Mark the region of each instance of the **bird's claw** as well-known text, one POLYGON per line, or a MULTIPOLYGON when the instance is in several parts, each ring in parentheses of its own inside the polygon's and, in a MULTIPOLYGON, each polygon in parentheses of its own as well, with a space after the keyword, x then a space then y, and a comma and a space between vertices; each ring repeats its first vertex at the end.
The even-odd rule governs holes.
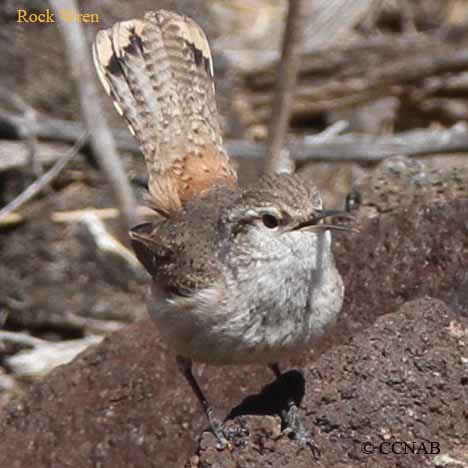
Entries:
POLYGON ((226 450, 224 449, 232 450, 234 446, 238 447, 244 445, 246 436, 248 435, 248 430, 241 425, 241 426, 229 424, 227 425, 213 415, 211 415, 209 419, 210 427, 217 441, 216 446, 217 450, 226 450))
POLYGON ((314 442, 311 432, 305 428, 298 411, 298 407, 294 404, 291 404, 288 409, 282 412, 281 416, 285 427, 282 433, 295 440, 299 448, 299 452, 308 447, 311 451, 315 459, 320 458, 321 453, 319 447, 314 442))
POLYGON ((215 437, 217 441, 216 448, 218 450, 232 449, 232 445, 226 436, 224 432, 224 427, 222 421, 217 418, 212 414, 209 418, 209 422, 210 428, 215 437))

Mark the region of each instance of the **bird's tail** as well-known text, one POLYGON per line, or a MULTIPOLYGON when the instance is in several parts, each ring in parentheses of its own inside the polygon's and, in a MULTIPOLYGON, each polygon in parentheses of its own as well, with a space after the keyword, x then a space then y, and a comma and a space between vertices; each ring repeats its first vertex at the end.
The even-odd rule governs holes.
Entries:
POLYGON ((100 80, 106 91, 113 99, 118 112, 125 118, 132 133, 138 141, 145 156, 149 178, 149 188, 154 206, 158 211, 169 214, 180 209, 184 202, 194 198, 215 185, 224 184, 236 184, 236 175, 223 146, 215 100, 212 58, 205 34, 194 21, 171 12, 161 10, 147 13, 144 18, 117 23, 110 29, 98 32, 93 49, 93 58, 100 80))

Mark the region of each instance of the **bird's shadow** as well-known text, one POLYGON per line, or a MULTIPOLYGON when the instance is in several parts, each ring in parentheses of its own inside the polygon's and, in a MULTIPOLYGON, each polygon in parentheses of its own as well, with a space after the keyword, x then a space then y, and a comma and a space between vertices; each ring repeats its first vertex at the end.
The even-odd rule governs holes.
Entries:
POLYGON ((226 420, 230 420, 243 415, 281 415, 283 411, 288 409, 289 404, 292 400, 299 407, 305 392, 305 380, 302 374, 296 370, 292 370, 282 374, 273 382, 263 387, 259 393, 247 397, 227 415, 226 420))

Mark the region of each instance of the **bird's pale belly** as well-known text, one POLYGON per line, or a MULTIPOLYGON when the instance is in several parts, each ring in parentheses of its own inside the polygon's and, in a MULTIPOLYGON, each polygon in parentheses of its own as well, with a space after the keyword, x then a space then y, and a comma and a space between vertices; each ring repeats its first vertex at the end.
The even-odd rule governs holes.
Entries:
POLYGON ((164 296, 155 283, 152 288, 152 296, 148 303, 149 310, 163 337, 177 354, 201 362, 213 365, 260 363, 265 364, 277 362, 298 351, 311 346, 315 339, 322 335, 326 326, 333 322, 341 308, 343 297, 343 285, 340 277, 333 263, 317 277, 310 278, 309 288, 298 285, 291 289, 285 288, 282 295, 275 291, 275 301, 265 300, 264 304, 256 297, 255 308, 250 307, 245 298, 229 295, 216 288, 203 289, 190 298, 176 298, 164 296))

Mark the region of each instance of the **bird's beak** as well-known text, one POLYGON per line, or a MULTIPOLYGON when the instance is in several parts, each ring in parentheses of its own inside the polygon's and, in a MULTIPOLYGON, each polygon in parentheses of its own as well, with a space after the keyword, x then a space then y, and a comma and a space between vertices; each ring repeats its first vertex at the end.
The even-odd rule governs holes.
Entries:
POLYGON ((352 232, 357 232, 357 230, 348 224, 342 224, 326 223, 320 222, 327 218, 340 218, 349 220, 353 222, 356 218, 347 211, 333 210, 319 210, 316 214, 312 219, 299 224, 294 228, 295 230, 312 231, 317 231, 330 230, 352 232))
POLYGON ((348 219, 354 221, 355 219, 356 218, 347 211, 339 210, 320 210, 316 213, 318 213, 318 218, 320 219, 329 218, 341 218, 348 219))

